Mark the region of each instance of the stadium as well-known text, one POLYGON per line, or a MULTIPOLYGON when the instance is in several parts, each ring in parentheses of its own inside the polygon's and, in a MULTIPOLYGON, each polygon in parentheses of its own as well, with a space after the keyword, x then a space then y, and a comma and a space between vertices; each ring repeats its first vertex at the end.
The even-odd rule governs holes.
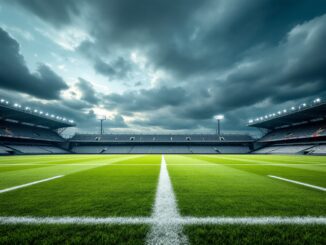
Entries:
POLYGON ((70 242, 81 242, 79 234, 95 225, 95 234, 87 235, 87 243, 100 239, 116 243, 181 244, 196 243, 238 242, 245 238, 256 243, 267 231, 272 242, 298 242, 302 239, 323 243, 326 222, 325 213, 325 180, 324 169, 326 156, 326 103, 320 99, 300 108, 250 120, 248 126, 262 129, 265 133, 261 138, 255 139, 248 134, 224 134, 219 130, 216 134, 76 134, 66 140, 60 134, 66 128, 76 126, 74 121, 41 112, 1 99, 0 113, 1 117, 1 186, 1 212, 0 223, 9 241, 20 241, 40 238, 48 242, 62 242, 70 236, 70 242), (59 233, 59 237, 52 235, 59 233))
POLYGON ((201 1, 137 0, 93 0, 11 0, 0 3, 0 244, 136 244, 159 245, 224 244, 326 244, 326 58, 324 50, 326 35, 326 1, 288 0, 207 0, 201 1))

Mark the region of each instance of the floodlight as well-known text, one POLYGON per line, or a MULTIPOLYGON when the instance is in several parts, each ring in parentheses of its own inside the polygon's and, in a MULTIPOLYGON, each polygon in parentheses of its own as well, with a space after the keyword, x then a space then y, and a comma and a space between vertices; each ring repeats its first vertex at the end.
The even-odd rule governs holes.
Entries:
POLYGON ((220 114, 218 116, 217 114, 214 118, 217 120, 223 120, 224 119, 224 115, 220 114))
POLYGON ((322 101, 320 100, 322 99, 318 98, 313 101, 314 103, 318 103, 322 101))

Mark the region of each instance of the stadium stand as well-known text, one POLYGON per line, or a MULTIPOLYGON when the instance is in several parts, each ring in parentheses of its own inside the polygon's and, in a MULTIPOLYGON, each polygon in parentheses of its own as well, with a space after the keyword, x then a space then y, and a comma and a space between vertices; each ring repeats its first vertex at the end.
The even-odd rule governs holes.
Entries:
POLYGON ((49 154, 50 152, 38 146, 22 145, 6 145, 9 147, 21 153, 28 154, 49 154))
POLYGON ((109 154, 182 154, 214 154, 223 153, 227 154, 236 153, 248 153, 250 150, 250 146, 254 139, 250 136, 246 134, 226 134, 219 137, 215 134, 101 134, 76 134, 69 140, 72 146, 71 151, 77 153, 86 153, 90 154, 94 153, 109 154))
POLYGON ((206 145, 200 146, 176 145, 172 143, 168 145, 137 145, 131 144, 128 146, 106 145, 100 146, 75 146, 70 150, 75 153, 94 154, 129 154, 127 153, 136 154, 196 154, 194 153, 203 154, 216 154, 220 153, 227 154, 244 154, 250 152, 249 146, 218 146, 206 145))
POLYGON ((326 145, 317 145, 310 149, 310 154, 315 155, 321 155, 326 154, 326 145))
POLYGON ((62 148, 66 141, 58 132, 64 128, 75 126, 72 120, 68 120, 64 118, 48 114, 38 110, 33 110, 29 107, 24 108, 17 104, 13 104, 3 99, 0 99, 0 140, 1 144, 0 149, 0 154, 4 155, 13 154, 64 154, 70 152, 66 149, 62 148))
POLYGON ((39 127, 26 125, 18 123, 8 122, 2 122, 0 126, 0 137, 9 138, 31 139, 37 140, 48 141, 53 141, 60 142, 64 141, 62 137, 56 132, 45 128, 41 128, 39 127))
POLYGON ((263 117, 259 120, 252 121, 248 126, 259 128, 267 132, 265 135, 254 143, 255 149, 252 153, 257 154, 326 154, 324 144, 326 144, 326 103, 319 99, 314 101, 310 106, 305 104, 299 109, 286 111, 283 115, 278 115, 274 117, 263 117))
POLYGON ((0 144, 0 155, 6 155, 13 154, 13 150, 5 146, 1 146, 0 144))
POLYGON ((310 123, 304 125, 294 126, 279 129, 271 132, 266 135, 260 139, 260 142, 271 142, 275 141, 292 140, 303 139, 316 138, 326 136, 326 122, 322 121, 324 122, 310 123))
POLYGON ((261 153, 268 154, 298 154, 309 149, 313 147, 313 145, 290 145, 286 146, 280 146, 266 147, 257 151, 253 152, 257 154, 258 153, 263 154, 261 153))
POLYGON ((259 128, 267 133, 257 141, 248 134, 223 134, 219 136, 215 134, 92 134, 76 134, 69 139, 65 139, 59 134, 64 128, 76 126, 73 121, 54 116, 48 116, 34 112, 37 110, 25 109, 18 105, 12 105, 1 99, 0 104, 0 155, 25 154, 64 154, 68 153, 85 154, 246 154, 250 153, 259 154, 304 154, 319 155, 326 154, 326 103, 322 102, 291 111, 271 117, 262 117, 258 120, 251 120, 249 126, 259 128))
POLYGON ((169 134, 163 135, 165 134, 153 134, 149 135, 135 134, 102 134, 104 135, 96 134, 75 134, 70 141, 73 142, 146 142, 150 143, 157 142, 165 143, 170 142, 222 142, 220 141, 229 142, 244 142, 253 141, 252 137, 247 134, 242 135, 240 134, 231 134, 223 135, 219 137, 215 134, 169 134))

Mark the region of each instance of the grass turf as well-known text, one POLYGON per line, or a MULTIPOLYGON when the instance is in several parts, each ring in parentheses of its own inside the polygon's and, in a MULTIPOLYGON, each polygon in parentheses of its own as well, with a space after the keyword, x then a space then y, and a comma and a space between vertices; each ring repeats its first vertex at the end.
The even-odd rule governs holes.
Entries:
MULTIPOLYGON (((21 216, 25 215, 44 216, 149 216, 151 211, 154 200, 157 180, 159 172, 159 164, 140 167, 136 166, 123 166, 124 158, 119 158, 123 164, 110 165, 110 160, 105 161, 107 165, 68 166, 60 165, 50 166, 46 168, 16 171, 16 175, 12 175, 6 176, 7 180, 11 185, 14 180, 24 178, 25 183, 31 181, 31 176, 33 179, 41 179, 60 174, 67 174, 62 178, 58 179, 9 192, 0 195, 0 216, 11 215, 21 216)), ((128 162, 133 163, 142 162, 142 158, 148 157, 138 157, 136 158, 129 158, 128 162)), ((92 161, 90 159, 90 163, 98 163, 100 160, 92 161)), ((151 161, 158 161, 155 157, 151 161)))
POLYGON ((198 244, 202 245, 209 244, 249 244, 247 245, 256 244, 326 244, 326 235, 325 226, 321 225, 309 225, 305 226, 295 225, 282 225, 246 226, 238 225, 210 226, 206 225, 204 226, 189 226, 185 227, 185 233, 188 237, 191 244, 198 244))
POLYGON ((270 174, 300 181, 314 180, 313 183, 317 183, 324 187, 326 186, 325 172, 311 171, 304 169, 290 168, 282 166, 259 165, 257 162, 252 165, 242 165, 240 161, 232 160, 231 165, 221 157, 199 156, 167 156, 166 160, 170 165, 168 167, 178 202, 179 208, 182 215, 189 216, 274 216, 278 215, 283 216, 326 215, 326 205, 325 192, 294 184, 270 178, 266 175, 270 174), (187 166, 174 164, 174 162, 189 162, 187 166))
POLYGON ((142 225, 133 226, 125 225, 120 225, 108 226, 104 225, 90 226, 84 225, 80 226, 66 225, 0 225, 0 244, 133 244, 144 244, 149 227, 142 225))
MULTIPOLYGON (((0 157, 0 189, 6 188, 63 174, 62 178, 13 191, 0 194, 0 216, 150 216, 154 201, 160 167, 161 155, 52 155, 50 156, 0 157)), ((269 174, 326 187, 326 157, 299 156, 223 155, 166 155, 166 161, 181 215, 194 216, 294 216, 299 215, 326 216, 326 201, 324 192, 274 179, 268 178, 269 174)), ((0 225, 0 243, 72 243, 139 244, 143 244, 149 226, 116 225, 100 225, 96 226, 78 225, 0 225)), ((305 243, 320 244, 325 243, 325 226, 284 225, 248 226, 234 225, 213 226, 204 225, 202 226, 185 226, 185 232, 192 244, 208 244, 219 243, 234 244, 238 243, 245 244, 305 243)))

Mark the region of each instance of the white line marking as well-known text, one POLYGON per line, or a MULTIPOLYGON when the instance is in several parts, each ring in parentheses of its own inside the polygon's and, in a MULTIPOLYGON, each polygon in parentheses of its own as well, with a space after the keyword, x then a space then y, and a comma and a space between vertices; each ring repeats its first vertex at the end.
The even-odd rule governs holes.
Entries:
POLYGON ((172 221, 175 219, 180 219, 181 217, 178 212, 177 205, 173 189, 168 172, 164 156, 162 154, 160 173, 155 202, 152 217, 154 224, 152 225, 150 233, 147 236, 146 244, 151 244, 155 245, 162 244, 167 245, 184 244, 188 244, 188 238, 183 234, 182 227, 179 223, 172 221))
POLYGON ((276 176, 270 175, 268 175, 269 177, 281 180, 288 182, 294 183, 300 185, 301 185, 312 188, 317 189, 322 191, 326 191, 326 188, 321 187, 305 183, 297 181, 284 178, 276 176))
MULTIPOLYGON (((262 225, 281 224, 308 225, 313 224, 326 225, 326 217, 324 216, 317 217, 313 216, 295 216, 291 217, 273 216, 251 217, 225 217, 182 217, 172 218, 168 220, 162 220, 162 223, 169 225, 238 225, 262 225)), ((84 225, 82 224, 95 225, 101 224, 114 225, 137 225, 141 224, 152 225, 157 225, 157 219, 149 217, 46 217, 16 216, 0 216, 0 224, 63 224, 84 225)))
POLYGON ((144 217, 32 217, 26 216, 28 217, 10 216, 5 216, 0 218, 0 224, 72 224, 76 225, 83 224, 95 225, 100 224, 125 224, 129 225, 146 224, 152 224, 152 218, 144 217))
POLYGON ((38 181, 32 182, 25 184, 17 186, 11 187, 6 189, 0 190, 0 194, 3 193, 11 191, 22 188, 26 187, 40 183, 48 181, 59 178, 63 177, 65 175, 58 175, 60 176, 55 176, 50 178, 44 179, 38 181))
POLYGON ((178 222, 185 225, 224 225, 228 224, 233 225, 241 225, 239 224, 248 225, 259 225, 282 224, 303 224, 301 225, 310 224, 321 224, 326 225, 326 217, 298 216, 290 217, 268 216, 264 216, 260 217, 185 217, 181 218, 178 222))

